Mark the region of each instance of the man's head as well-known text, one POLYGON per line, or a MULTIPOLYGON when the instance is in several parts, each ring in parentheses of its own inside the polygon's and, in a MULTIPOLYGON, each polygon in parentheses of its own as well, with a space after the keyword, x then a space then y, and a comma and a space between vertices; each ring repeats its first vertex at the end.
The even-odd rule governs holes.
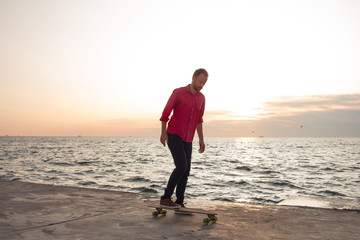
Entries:
POLYGON ((208 77, 208 73, 205 69, 201 68, 200 68, 196 70, 195 71, 193 75, 193 80, 195 76, 196 79, 200 74, 204 74, 207 78, 208 77))
POLYGON ((203 87, 207 81, 208 76, 208 72, 205 69, 201 68, 199 69, 198 69, 194 72, 192 80, 192 87, 196 92, 200 92, 203 87))

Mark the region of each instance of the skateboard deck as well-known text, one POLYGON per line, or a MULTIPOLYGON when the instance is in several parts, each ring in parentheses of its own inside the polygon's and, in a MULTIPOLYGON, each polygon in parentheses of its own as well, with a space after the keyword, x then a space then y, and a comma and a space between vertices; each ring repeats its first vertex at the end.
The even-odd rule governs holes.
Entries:
POLYGON ((152 215, 155 219, 158 215, 166 216, 167 212, 166 210, 173 210, 177 212, 183 213, 187 213, 189 214, 194 213, 199 214, 203 214, 207 215, 207 218, 204 218, 203 221, 204 224, 208 224, 211 222, 216 223, 217 219, 216 215, 218 214, 214 212, 202 209, 194 208, 182 208, 184 207, 178 208, 172 208, 164 206, 156 205, 151 205, 148 205, 148 207, 157 209, 152 214, 152 215))

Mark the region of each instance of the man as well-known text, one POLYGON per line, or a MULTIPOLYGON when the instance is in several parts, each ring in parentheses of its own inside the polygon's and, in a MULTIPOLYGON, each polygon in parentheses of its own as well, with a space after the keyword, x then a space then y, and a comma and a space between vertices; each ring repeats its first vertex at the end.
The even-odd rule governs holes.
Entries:
POLYGON ((167 207, 177 208, 184 207, 184 196, 191 165, 192 143, 196 129, 199 137, 199 153, 203 153, 205 149, 202 124, 205 105, 205 98, 201 91, 207 81, 208 75, 207 71, 204 69, 197 69, 194 73, 192 79, 192 83, 185 87, 175 89, 169 99, 164 109, 160 120, 162 125, 160 141, 165 147, 167 143, 173 158, 175 166, 175 168, 170 176, 164 195, 161 197, 160 204, 167 207), (177 199, 174 203, 171 198, 174 192, 176 186, 176 195, 177 199), (169 122, 169 120, 169 116, 172 111, 173 113, 169 122))

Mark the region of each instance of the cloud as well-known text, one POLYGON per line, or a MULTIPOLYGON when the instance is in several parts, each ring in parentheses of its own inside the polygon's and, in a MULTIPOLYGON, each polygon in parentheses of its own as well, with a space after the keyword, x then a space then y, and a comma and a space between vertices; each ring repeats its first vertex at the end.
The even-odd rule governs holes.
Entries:
POLYGON ((248 137, 266 136, 269 137, 360 137, 360 94, 345 94, 341 95, 325 95, 298 97, 283 97, 270 102, 265 102, 254 119, 241 119, 231 118, 231 112, 208 112, 209 118, 205 125, 206 132, 211 136, 248 137))
POLYGON ((297 115, 306 112, 321 112, 339 110, 360 110, 360 94, 343 94, 341 95, 321 95, 298 97, 281 97, 273 101, 263 103, 261 108, 257 109, 260 113, 256 116, 259 118, 279 116, 288 116, 297 115))

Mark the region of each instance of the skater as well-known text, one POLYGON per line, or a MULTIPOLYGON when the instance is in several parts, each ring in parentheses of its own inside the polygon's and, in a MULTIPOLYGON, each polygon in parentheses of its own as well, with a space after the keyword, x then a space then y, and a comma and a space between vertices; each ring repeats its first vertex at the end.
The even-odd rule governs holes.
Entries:
POLYGON ((201 91, 207 81, 208 74, 205 69, 200 68, 195 71, 193 75, 191 84, 174 90, 167 103, 163 111, 160 119, 161 123, 161 135, 160 140, 164 147, 168 145, 174 161, 175 168, 170 176, 164 195, 161 196, 160 205, 176 208, 184 207, 184 195, 191 166, 192 143, 196 129, 199 139, 199 153, 205 152, 205 146, 203 134, 203 129, 202 125, 205 106, 205 98, 201 91), (174 192, 176 187, 176 201, 174 202, 171 198, 174 192), (173 113, 169 122, 169 117, 172 111, 173 113))

